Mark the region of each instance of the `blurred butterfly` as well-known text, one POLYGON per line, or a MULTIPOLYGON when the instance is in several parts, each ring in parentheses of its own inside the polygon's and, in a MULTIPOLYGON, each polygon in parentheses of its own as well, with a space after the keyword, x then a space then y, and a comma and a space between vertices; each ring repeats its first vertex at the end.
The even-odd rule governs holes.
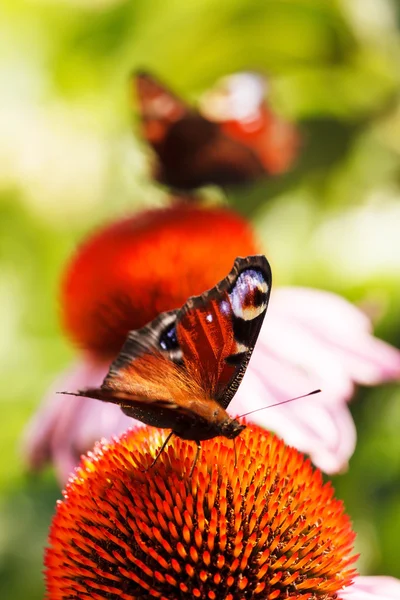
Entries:
POLYGON ((208 184, 213 184, 225 186, 248 183, 259 178, 284 172, 291 166, 297 153, 299 142, 299 136, 294 126, 277 117, 265 102, 265 81, 261 76, 250 73, 241 73, 224 78, 211 90, 204 95, 198 111, 191 107, 150 74, 142 72, 136 74, 133 79, 136 89, 144 136, 155 151, 158 161, 154 175, 159 182, 178 190, 188 190, 208 184))
POLYGON ((260 331, 267 310, 272 280, 269 263, 263 255, 237 258, 230 273, 213 288, 199 296, 189 298, 182 308, 163 313, 140 330, 130 332, 120 353, 111 366, 109 372, 100 388, 83 390, 72 395, 91 397, 119 405, 125 414, 152 426, 171 429, 162 449, 173 434, 184 439, 196 441, 199 452, 200 442, 221 435, 229 439, 236 438, 246 426, 229 416, 226 410, 236 392, 245 372, 260 331))

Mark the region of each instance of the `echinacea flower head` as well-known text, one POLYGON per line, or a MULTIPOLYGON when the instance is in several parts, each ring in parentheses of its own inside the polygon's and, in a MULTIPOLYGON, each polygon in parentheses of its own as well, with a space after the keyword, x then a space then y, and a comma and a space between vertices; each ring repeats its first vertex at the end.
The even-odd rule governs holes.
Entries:
POLYGON ((232 210, 220 207, 203 207, 190 204, 179 203, 163 209, 156 209, 144 211, 124 220, 113 223, 88 238, 72 259, 64 275, 61 293, 61 314, 66 331, 79 346, 97 357, 113 359, 122 346, 129 331, 141 327, 153 319, 161 312, 179 307, 192 295, 196 295, 213 286, 229 272, 236 257, 257 254, 259 250, 250 224, 232 210))
POLYGON ((335 499, 333 489, 298 451, 287 446, 272 434, 256 426, 248 426, 236 440, 237 462, 232 442, 220 437, 204 442, 193 472, 189 477, 196 450, 195 444, 175 437, 153 466, 149 468, 166 434, 150 428, 129 431, 118 440, 100 443, 85 457, 66 487, 63 501, 59 502, 50 532, 48 548, 45 555, 47 595, 48 600, 86 599, 103 600, 114 598, 129 600, 138 598, 235 600, 243 598, 278 599, 291 597, 297 599, 336 598, 337 593, 351 584, 356 572, 352 566, 356 558, 353 553, 354 533, 341 501, 335 499))

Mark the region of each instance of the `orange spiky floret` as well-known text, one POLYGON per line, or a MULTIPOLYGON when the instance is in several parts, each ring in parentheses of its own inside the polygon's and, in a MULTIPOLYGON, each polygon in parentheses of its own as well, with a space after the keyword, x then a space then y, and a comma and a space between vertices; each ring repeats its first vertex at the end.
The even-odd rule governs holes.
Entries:
POLYGON ((129 432, 113 442, 100 444, 85 458, 64 492, 64 500, 59 502, 50 533, 45 559, 48 600, 121 598, 127 600, 148 597, 165 599, 178 598, 233 599, 246 598, 275 599, 291 597, 306 600, 310 598, 329 599, 350 583, 355 574, 353 548, 354 534, 341 502, 334 498, 333 489, 298 451, 288 447, 275 436, 251 424, 236 440, 238 461, 236 466, 232 442, 220 437, 204 442, 192 476, 188 477, 195 454, 195 444, 175 437, 153 468, 145 472, 162 442, 163 434, 151 427, 129 432))

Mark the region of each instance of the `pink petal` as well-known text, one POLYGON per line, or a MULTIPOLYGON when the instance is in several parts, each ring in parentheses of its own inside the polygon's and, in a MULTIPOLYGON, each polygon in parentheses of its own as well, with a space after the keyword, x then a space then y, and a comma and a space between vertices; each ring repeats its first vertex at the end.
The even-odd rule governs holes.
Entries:
POLYGON ((369 318, 355 306, 337 294, 312 288, 293 287, 287 286, 274 289, 271 300, 273 307, 274 314, 283 316, 288 319, 293 319, 308 326, 314 324, 317 330, 321 329, 333 336, 343 337, 352 331, 364 331, 371 332, 371 324, 369 318))
POLYGON ((287 287, 276 289, 272 295, 267 322, 278 317, 286 322, 286 327, 296 326, 313 334, 320 342, 328 347, 346 367, 349 376, 357 383, 372 385, 386 381, 400 379, 400 352, 388 344, 369 335, 371 324, 368 318, 356 307, 339 296, 325 291, 303 288, 287 287))
POLYGON ((355 578, 354 583, 338 594, 342 600, 400 600, 400 581, 396 578, 385 576, 360 576, 355 578))
POLYGON ((282 288, 273 292, 268 312, 245 377, 229 409, 232 414, 243 414, 255 409, 289 399, 317 388, 323 389, 321 394, 249 415, 249 419, 276 432, 289 444, 310 455, 314 463, 326 472, 333 473, 346 468, 348 461, 354 450, 356 439, 354 424, 346 404, 353 393, 355 383, 373 384, 400 377, 400 352, 369 334, 370 322, 364 314, 342 298, 330 293, 300 288, 282 288))
POLYGON ((28 469, 39 470, 48 462, 54 462, 59 480, 63 485, 80 460, 80 455, 91 448, 95 442, 103 437, 110 438, 113 434, 118 434, 133 426, 136 422, 128 417, 116 406, 91 399, 64 395, 56 393, 62 391, 74 391, 88 387, 100 386, 108 370, 108 366, 86 358, 77 363, 58 378, 46 396, 42 404, 25 431, 23 442, 23 453, 28 469))
MULTIPOLYGON (((348 460, 354 451, 356 439, 355 427, 348 408, 344 401, 339 402, 337 397, 328 390, 315 395, 268 409, 249 415, 248 419, 277 433, 289 444, 310 455, 314 463, 327 473, 334 473, 346 468, 348 460)), ((229 408, 231 414, 242 414, 252 410, 274 404, 313 390, 321 386, 321 378, 312 379, 306 372, 289 363, 285 363, 270 355, 264 347, 255 352, 241 385, 229 408)))
MULTIPOLYGON (((254 352, 255 357, 268 355, 275 358, 276 362, 291 366, 297 370, 306 373, 314 388, 323 385, 324 390, 329 389, 331 394, 342 401, 350 396, 353 391, 352 381, 347 372, 345 364, 335 352, 331 345, 319 339, 311 330, 304 327, 295 322, 289 324, 285 318, 274 315, 273 310, 267 316, 254 352)), ((266 366, 262 369, 266 373, 266 366)), ((273 382, 277 381, 274 375, 273 382)), ((274 373, 270 370, 269 375, 274 373)))

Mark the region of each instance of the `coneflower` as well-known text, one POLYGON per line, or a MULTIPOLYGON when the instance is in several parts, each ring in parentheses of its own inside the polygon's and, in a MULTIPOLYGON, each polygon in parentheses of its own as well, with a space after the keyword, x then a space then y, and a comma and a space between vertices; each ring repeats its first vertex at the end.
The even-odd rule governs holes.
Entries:
POLYGON ((304 599, 333 599, 343 589, 350 585, 355 574, 353 549, 354 533, 341 501, 335 499, 332 485, 323 483, 321 474, 296 450, 287 446, 275 436, 256 426, 249 426, 236 441, 236 460, 232 442, 219 437, 202 443, 202 450, 191 477, 189 475, 195 455, 195 444, 174 437, 153 467, 149 467, 165 435, 158 430, 147 428, 131 431, 110 443, 103 442, 87 455, 66 487, 63 501, 59 502, 51 529, 45 558, 47 594, 48 600, 119 599, 129 600, 152 597, 166 600, 192 598, 219 600, 300 598, 304 599))

